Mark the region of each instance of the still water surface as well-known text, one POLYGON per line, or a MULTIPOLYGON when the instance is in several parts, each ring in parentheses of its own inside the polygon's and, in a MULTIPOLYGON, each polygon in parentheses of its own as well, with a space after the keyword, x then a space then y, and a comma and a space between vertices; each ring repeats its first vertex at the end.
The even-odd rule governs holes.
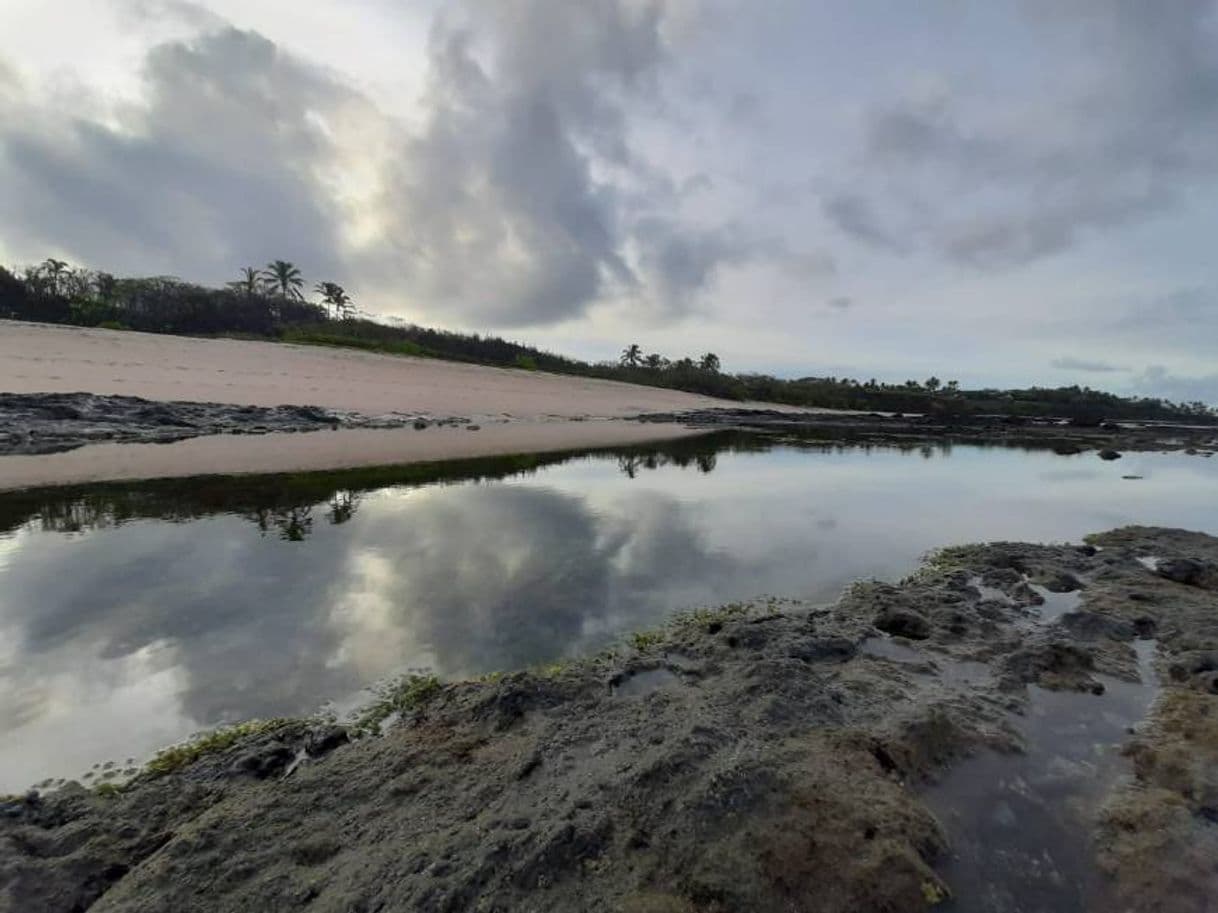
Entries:
POLYGON ((593 650, 628 631, 660 623, 675 610, 766 595, 825 601, 857 577, 899 578, 933 547, 986 539, 1066 540, 1131 522, 1180 526, 1218 533, 1218 461, 1179 454, 1131 454, 1112 464, 1084 455, 966 446, 913 449, 826 447, 725 434, 663 447, 572 456, 470 461, 439 466, 258 479, 201 480, 0 496, 0 791, 21 789, 46 777, 78 776, 97 762, 138 758, 200 729, 243 718, 311 713, 330 703, 349 704, 367 685, 405 670, 427 668, 446 678, 514 668, 593 650))

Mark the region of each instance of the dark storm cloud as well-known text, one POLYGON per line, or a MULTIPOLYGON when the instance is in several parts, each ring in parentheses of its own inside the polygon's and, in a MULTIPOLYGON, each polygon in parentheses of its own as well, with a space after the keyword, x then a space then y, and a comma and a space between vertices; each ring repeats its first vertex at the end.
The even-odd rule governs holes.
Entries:
POLYGON ((359 99, 317 70, 282 54, 270 40, 226 27, 189 43, 164 44, 150 51, 143 70, 147 104, 126 112, 121 123, 112 126, 69 111, 34 110, 11 100, 5 105, 0 133, 0 181, 7 189, 0 203, 0 221, 11 240, 50 251, 61 251, 104 268, 159 272, 174 264, 195 277, 219 280, 244 265, 283 255, 327 274, 337 270, 334 212, 313 174, 329 152, 329 141, 314 119, 359 99))
POLYGON ((824 198, 825 213, 844 231, 876 247, 891 248, 893 237, 908 238, 954 261, 980 268, 1007 267, 1066 250, 1086 235, 1141 221, 1172 206, 1189 187, 1218 178, 1218 44, 1214 29, 1214 2, 1025 4, 1048 63, 1063 75, 1052 96, 1028 107, 1023 104, 968 106, 967 85, 932 101, 898 101, 873 110, 864 133, 862 167, 856 183, 824 198))
POLYGON ((642 276, 654 289, 661 304, 670 311, 685 311, 700 293, 709 286, 720 267, 744 262, 759 252, 759 244, 737 229, 729 228, 702 230, 680 225, 669 219, 649 218, 641 220, 635 227, 634 236, 639 248, 638 259, 642 276))
MULTIPOLYGON (((547 0, 474 4, 470 28, 438 26, 432 35, 426 127, 408 143, 396 181, 395 210, 402 216, 389 241, 401 256, 376 253, 377 259, 399 262, 429 298, 464 306, 471 315, 499 326, 550 323, 582 314, 597 298, 613 293, 642 300, 661 314, 681 313, 720 267, 750 257, 754 245, 729 228, 698 229, 653 212, 682 196, 670 178, 641 157, 628 140, 624 103, 654 100, 667 52, 661 36, 662 5, 619 0, 587 6, 547 0), (624 169, 632 178, 622 183, 603 176, 606 169, 624 169)), ((690 190, 704 185, 695 175, 690 190)))
POLYGON ((868 199, 856 193, 844 191, 831 194, 822 200, 822 211, 832 224, 848 236, 879 249, 894 253, 901 253, 905 248, 884 225, 884 220, 868 199))

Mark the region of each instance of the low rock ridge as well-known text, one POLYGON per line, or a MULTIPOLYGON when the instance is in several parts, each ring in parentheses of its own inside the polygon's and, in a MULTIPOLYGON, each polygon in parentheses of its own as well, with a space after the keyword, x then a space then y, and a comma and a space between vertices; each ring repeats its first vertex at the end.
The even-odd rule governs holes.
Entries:
POLYGON ((75 393, 44 393, 24 394, 0 393, 0 455, 57 453, 96 443, 167 443, 205 435, 224 434, 265 434, 275 432, 304 432, 331 429, 389 429, 409 427, 421 429, 434 425, 469 425, 469 419, 394 413, 374 416, 323 409, 315 406, 284 405, 272 407, 244 406, 201 402, 152 401, 136 397, 75 393))
POLYGON ((976 415, 944 413, 917 415, 851 412, 811 411, 807 412, 729 407, 681 412, 651 413, 638 416, 640 421, 684 424, 694 428, 717 429, 729 428, 796 435, 803 439, 881 444, 943 440, 964 444, 1002 444, 1052 450, 1065 456, 1093 451, 1103 460, 1119 460, 1123 451, 1182 451, 1209 457, 1218 451, 1218 425, 1127 421, 1086 421, 1003 415, 976 415))

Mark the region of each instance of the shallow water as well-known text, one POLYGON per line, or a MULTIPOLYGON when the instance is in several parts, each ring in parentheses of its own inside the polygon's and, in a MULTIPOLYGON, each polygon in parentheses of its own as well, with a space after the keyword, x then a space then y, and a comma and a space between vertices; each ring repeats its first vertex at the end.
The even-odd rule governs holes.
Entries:
POLYGON ((1176 454, 1127 454, 1120 471, 1093 456, 966 446, 894 449, 804 446, 730 434, 663 447, 574 456, 517 457, 443 465, 254 479, 202 480, 0 496, 0 790, 21 789, 48 776, 78 776, 95 763, 141 756, 199 729, 242 718, 313 712, 329 702, 348 707, 364 687, 393 674, 426 667, 448 678, 542 663, 597 648, 632 630, 656 625, 677 610, 770 594, 824 602, 857 577, 900 578, 932 547, 986 539, 1074 540, 1089 532, 1136 521, 1218 531, 1211 506, 1218 498, 1218 461, 1176 454), (1144 480, 1123 480, 1132 465, 1144 480))
POLYGON ((1055 691, 1029 686, 1029 711, 1020 725, 1027 751, 1017 755, 982 754, 954 767, 941 782, 922 796, 945 826, 953 851, 939 871, 955 894, 941 909, 961 913, 1065 913, 1109 909, 1089 838, 1093 818, 1113 784, 1130 772, 1119 748, 1129 739, 1129 730, 1144 719, 1158 691, 1152 670, 1154 641, 1134 641, 1141 683, 1126 682, 1100 676, 1106 686, 1103 694, 1055 691))

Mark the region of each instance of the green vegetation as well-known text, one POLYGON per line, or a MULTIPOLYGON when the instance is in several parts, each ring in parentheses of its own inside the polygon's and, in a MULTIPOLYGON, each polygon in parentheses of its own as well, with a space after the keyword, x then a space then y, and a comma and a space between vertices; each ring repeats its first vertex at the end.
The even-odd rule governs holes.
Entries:
POLYGON ((420 346, 408 340, 381 340, 363 337, 354 334, 334 332, 325 327, 302 326, 286 328, 279 337, 282 341, 297 344, 349 348, 395 355, 416 356, 427 356, 431 354, 420 346))
POLYGON ((728 603, 720 606, 697 608, 677 613, 666 623, 659 627, 630 633, 627 637, 628 644, 639 652, 646 653, 665 642, 675 632, 692 628, 702 629, 740 619, 772 616, 781 614, 784 606, 794 606, 799 604, 797 600, 783 599, 775 597, 763 597, 754 601, 728 603))
POLYGON ((666 636, 666 631, 659 629, 652 629, 634 632, 629 635, 629 641, 632 647, 640 652, 647 652, 654 647, 663 642, 666 636))
POLYGON ((404 714, 420 708, 433 698, 441 689, 440 680, 433 675, 410 674, 402 677, 381 690, 376 700, 362 711, 353 724, 354 729, 367 733, 377 732, 384 721, 393 714, 404 714))
POLYGON ((284 719, 252 720, 215 730, 192 739, 184 743, 167 748, 157 753, 145 766, 145 772, 154 776, 160 776, 182 769, 206 755, 227 749, 245 738, 273 731, 291 724, 295 721, 284 719))
POLYGON ((716 353, 671 359, 632 342, 615 362, 588 363, 491 336, 458 333, 401 323, 383 324, 360 314, 345 289, 329 280, 315 283, 316 303, 304 300, 304 277, 293 263, 275 259, 262 270, 245 266, 238 279, 221 288, 208 288, 169 277, 118 278, 108 273, 79 268, 54 258, 16 272, 0 268, 0 318, 189 335, 224 335, 343 347, 608 379, 693 392, 729 400, 769 402, 797 406, 948 415, 983 414, 1066 417, 1091 423, 1108 418, 1216 421, 1218 412, 1201 402, 1176 403, 1154 398, 1125 398, 1084 387, 964 390, 955 379, 944 382, 938 377, 894 383, 833 377, 778 378, 756 373, 726 374, 716 353))

